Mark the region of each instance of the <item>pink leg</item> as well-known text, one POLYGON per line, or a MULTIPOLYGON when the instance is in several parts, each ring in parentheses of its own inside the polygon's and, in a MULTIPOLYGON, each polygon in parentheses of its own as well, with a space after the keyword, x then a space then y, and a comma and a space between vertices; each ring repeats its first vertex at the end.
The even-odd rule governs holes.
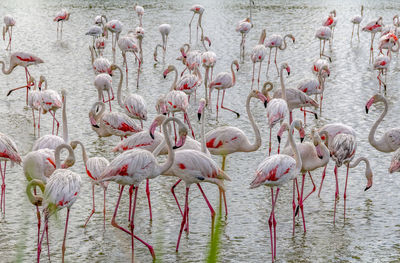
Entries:
POLYGON ((252 81, 251 89, 253 89, 254 81, 255 66, 255 63, 253 63, 253 68, 252 81))
POLYGON ((92 210, 90 214, 85 223, 84 227, 86 227, 87 224, 92 216, 95 212, 95 203, 94 188, 95 186, 92 182, 92 210))
POLYGON ((335 197, 334 204, 334 219, 333 223, 335 224, 336 207, 336 205, 339 195, 338 177, 337 176, 337 166, 335 165, 334 171, 335 175, 336 185, 335 197))
POLYGON ((322 189, 323 182, 326 174, 327 165, 325 165, 323 172, 320 186, 318 194, 318 197, 320 197, 320 193, 322 189))
POLYGON ((344 219, 345 221, 346 211, 346 203, 347 193, 346 195, 347 189, 348 174, 349 172, 349 166, 347 165, 346 179, 345 183, 344 196, 344 219))
POLYGON ((180 232, 178 238, 176 249, 176 252, 178 252, 179 248, 180 241, 183 229, 187 221, 186 216, 187 218, 188 208, 188 203, 189 187, 186 187, 186 190, 185 205, 183 218, 181 223, 180 232))
POLYGON ((268 78, 269 67, 270 65, 270 60, 271 56, 272 48, 270 48, 269 57, 268 58, 268 62, 266 76, 268 78))
POLYGON ((240 116, 241 115, 237 112, 231 109, 227 108, 223 106, 225 91, 225 89, 223 92, 221 104, 221 109, 224 109, 232 112, 236 114, 237 116, 238 119, 240 116))
POLYGON ((36 125, 35 120, 34 109, 32 108, 33 123, 34 129, 34 136, 36 133, 36 125))
POLYGON ((45 215, 44 226, 44 230, 43 230, 41 238, 39 244, 38 242, 37 253, 37 261, 38 263, 40 262, 41 246, 44 236, 46 232, 46 230, 48 223, 48 215, 45 215))
POLYGON ((300 197, 299 206, 301 211, 303 222, 303 227, 305 233, 306 231, 306 229, 305 220, 303 206, 303 199, 304 187, 305 175, 303 172, 302 177, 301 193, 300 197))
POLYGON ((188 125, 191 131, 193 139, 196 139, 194 133, 193 129, 188 116, 186 111, 185 113, 184 111, 184 118, 185 118, 188 125))
POLYGON ((269 142, 269 155, 267 156, 270 156, 272 147, 271 142, 271 140, 272 128, 270 127, 269 142))
POLYGON ((49 244, 48 229, 48 224, 45 224, 46 238, 48 253, 48 258, 50 262, 50 248, 49 244))
POLYGON ((274 260, 276 257, 276 227, 277 223, 275 217, 275 208, 278 195, 280 189, 278 188, 277 188, 275 197, 274 201, 273 210, 272 208, 273 214, 273 219, 274 235, 274 260))
POLYGON ((259 69, 258 78, 258 89, 259 91, 260 77, 261 67, 262 61, 260 61, 259 69))
POLYGON ((271 206, 272 206, 269 219, 268 221, 270 234, 271 249, 272 263, 274 260, 274 240, 272 227, 273 223, 273 218, 274 200, 274 192, 272 186, 271 188, 271 206))
POLYGON ((310 172, 308 172, 310 178, 313 185, 313 189, 312 190, 303 200, 303 202, 314 192, 316 191, 316 186, 310 172))
POLYGON ((146 179, 146 193, 148 201, 149 207, 150 221, 152 221, 152 212, 151 203, 150 194, 149 183, 149 179, 146 179))
POLYGON ((132 214, 131 219, 130 225, 131 233, 131 239, 132 257, 132 263, 134 263, 134 219, 136 204, 138 188, 138 186, 135 187, 135 192, 133 206, 132 214))
POLYGON ((306 113, 308 113, 314 115, 315 119, 318 119, 317 113, 313 112, 314 111, 307 110, 304 108, 299 108, 301 109, 299 110, 304 112, 304 124, 307 124, 305 123, 306 119, 306 113))
MULTIPOLYGON (((41 221, 41 217, 38 205, 36 205, 36 211, 38 222, 37 227, 38 225, 38 233, 37 240, 37 244, 39 244, 40 240, 40 235, 41 221)), ((34 188, 34 193, 36 196, 36 188, 34 188)))
POLYGON ((66 239, 68 224, 69 218, 70 208, 67 207, 67 212, 66 221, 64 235, 63 243, 62 248, 62 263, 64 263, 64 259, 66 247, 65 248, 66 239))
POLYGON ((292 115, 292 111, 289 111, 289 119, 290 125, 292 123, 293 119, 292 115))
POLYGON ((182 211, 178 200, 175 194, 174 190, 177 185, 183 180, 181 179, 179 179, 171 188, 171 193, 172 193, 177 204, 180 212, 183 217, 183 213, 182 211))
MULTIPOLYGON (((5 182, 6 170, 6 166, 7 162, 5 160, 4 162, 4 166, 3 175, 2 180, 3 178, 2 191, 2 205, 3 205, 2 209, 3 213, 3 217, 5 217, 5 192, 6 186, 5 182)), ((0 168, 1 170, 1 165, 0 168)))
POLYGON ((55 112, 49 111, 49 112, 53 117, 53 135, 54 133, 54 121, 56 122, 57 126, 56 136, 57 134, 58 136, 59 126, 59 122, 56 118, 55 116, 55 112))
POLYGON ((42 109, 40 107, 39 109, 39 113, 38 126, 37 125, 38 129, 38 137, 40 137, 40 123, 41 113, 42 109))
POLYGON ((293 180, 293 197, 292 201, 293 217, 293 237, 295 233, 295 219, 296 213, 295 215, 296 208, 295 197, 296 193, 295 195, 296 192, 295 187, 295 180, 293 180))
POLYGON ((200 184, 198 182, 197 185, 199 189, 203 196, 203 197, 207 204, 209 208, 211 213, 212 224, 211 231, 212 229, 211 233, 214 233, 214 226, 215 216, 215 212, 213 208, 207 198, 200 184))
MULTIPOLYGON (((218 90, 217 96, 216 111, 217 111, 216 116, 216 120, 218 121, 219 106, 218 103, 219 105, 219 98, 220 90, 218 90)), ((210 92, 210 98, 211 96, 211 88, 209 92, 210 92)))
POLYGON ((135 187, 133 186, 135 185, 131 185, 129 189, 129 207, 128 218, 128 222, 130 222, 131 211, 132 205, 132 201, 133 191, 135 187))
MULTIPOLYGON (((28 105, 28 93, 30 88, 27 86, 26 89, 26 105, 28 105)), ((26 67, 25 69, 27 82, 28 85, 28 75, 29 73, 26 67)))
POLYGON ((103 229, 105 230, 106 213, 106 188, 103 189, 104 193, 103 206, 103 229))
POLYGON ((275 53, 275 57, 274 61, 276 68, 278 76, 279 78, 279 69, 278 68, 276 59, 277 55, 278 48, 275 48, 276 52, 275 53))

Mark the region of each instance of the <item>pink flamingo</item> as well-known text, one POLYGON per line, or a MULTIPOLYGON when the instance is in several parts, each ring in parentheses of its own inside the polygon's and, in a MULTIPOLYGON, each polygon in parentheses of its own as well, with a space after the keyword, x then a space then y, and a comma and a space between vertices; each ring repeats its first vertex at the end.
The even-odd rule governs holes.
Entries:
POLYGON ((140 7, 136 2, 134 6, 135 7, 133 7, 138 16, 139 20, 139 25, 140 27, 144 26, 142 24, 142 20, 144 13, 144 9, 141 5, 140 7))
POLYGON ((247 35, 250 31, 253 26, 251 22, 250 18, 246 18, 243 20, 239 21, 239 22, 235 30, 241 34, 242 40, 241 38, 240 51, 240 59, 242 63, 244 61, 245 51, 245 39, 247 35))
POLYGON ((36 140, 32 148, 32 151, 34 151, 47 148, 55 150, 57 146, 61 144, 68 143, 69 138, 68 137, 68 128, 66 110, 66 91, 63 89, 61 92, 62 98, 61 98, 63 105, 62 113, 63 131, 63 136, 62 138, 56 135, 45 135, 36 140))
POLYGON ((112 65, 109 61, 109 60, 101 56, 100 56, 95 59, 95 52, 93 48, 93 47, 90 46, 89 49, 91 52, 91 59, 92 65, 95 75, 101 74, 102 73, 106 73, 112 75, 111 65, 112 65))
POLYGON ((251 90, 253 87, 254 81, 255 65, 258 61, 259 63, 258 82, 258 90, 259 88, 261 67, 261 65, 265 57, 267 52, 266 48, 264 44, 264 41, 266 37, 266 31, 267 30, 263 29, 258 43, 259 44, 252 48, 251 59, 253 64, 253 68, 252 81, 251 90))
POLYGON ((331 39, 332 34, 332 30, 328 27, 327 26, 323 26, 318 29, 317 30, 315 36, 317 38, 320 40, 320 58, 324 57, 323 56, 328 58, 330 62, 332 61, 330 56, 324 54, 325 46, 326 41, 331 39), (323 40, 323 47, 321 47, 321 46, 323 40))
POLYGON ((333 42, 333 40, 334 30, 336 26, 337 22, 336 14, 336 10, 331 10, 333 11, 330 11, 328 18, 322 22, 322 26, 325 26, 329 27, 332 31, 332 33, 331 38, 333 42))
POLYGON ((276 230, 275 207, 279 192, 281 187, 289 181, 295 179, 300 172, 302 167, 302 162, 299 151, 295 143, 292 135, 295 123, 293 122, 289 131, 289 142, 293 152, 294 152, 294 158, 290 156, 282 154, 274 155, 267 157, 264 161, 260 163, 256 170, 256 174, 255 179, 250 183, 250 188, 255 188, 264 185, 271 187, 271 199, 272 207, 269 219, 269 225, 271 245, 272 263, 276 258, 276 230), (275 196, 274 193, 274 187, 277 187, 275 196))
POLYGON ((55 156, 56 164, 56 169, 47 181, 46 186, 42 181, 35 179, 30 181, 27 187, 27 191, 28 197, 31 203, 35 203, 39 200, 42 199, 46 205, 43 211, 44 217, 44 229, 38 246, 37 255, 37 262, 40 262, 41 246, 45 232, 47 233, 48 229, 48 220, 51 215, 65 207, 67 208, 67 212, 64 235, 62 250, 62 263, 64 259, 66 247, 66 240, 68 225, 70 209, 76 200, 80 192, 81 180, 80 175, 66 169, 61 168, 60 157, 60 152, 59 148, 70 148, 68 144, 63 144, 58 146, 55 153, 58 154, 55 156), (30 189, 37 186, 45 191, 44 192, 43 196, 33 195, 30 189))
POLYGON ((381 37, 379 40, 379 44, 378 49, 379 49, 381 54, 383 54, 383 49, 388 49, 387 54, 391 59, 391 53, 394 52, 398 52, 400 48, 400 44, 398 38, 395 33, 391 32, 389 32, 381 37))
POLYGON ((382 31, 383 25, 382 17, 377 18, 379 19, 369 22, 364 28, 363 26, 362 31, 371 33, 371 40, 370 51, 370 55, 369 59, 370 63, 374 63, 373 43, 375 36, 376 33, 382 31))
POLYGON ((191 44, 191 24, 195 15, 197 14, 199 15, 197 24, 196 39, 196 44, 198 41, 198 30, 200 26, 201 32, 201 37, 203 37, 203 29, 201 23, 203 14, 205 10, 203 6, 196 4, 197 5, 193 5, 190 9, 193 13, 193 15, 189 23, 189 44, 191 44))
POLYGON ((231 64, 231 73, 226 72, 222 72, 218 74, 214 80, 210 83, 209 88, 209 97, 211 101, 211 94, 214 88, 218 90, 217 102, 216 104, 217 116, 216 118, 218 122, 218 113, 219 107, 218 109, 219 95, 221 89, 223 91, 221 103, 221 109, 225 109, 232 112, 236 114, 238 118, 241 117, 239 113, 231 109, 224 107, 223 104, 225 93, 226 90, 235 86, 236 82, 236 81, 235 73, 233 68, 234 64, 236 67, 236 71, 240 70, 239 69, 239 64, 237 60, 234 60, 231 64))
MULTIPOLYGON (((119 39, 119 36, 122 30, 123 26, 123 24, 118 20, 111 20, 106 23, 104 27, 107 30, 104 32, 110 31, 112 34, 112 45, 113 59, 113 63, 115 63, 115 57, 116 45, 119 39), (115 34, 115 38, 114 36, 115 34)), ((108 35, 108 33, 106 33, 106 38, 108 35)))
POLYGON ((82 142, 78 141, 71 141, 70 144, 73 150, 80 144, 82 151, 82 156, 85 168, 87 174, 91 180, 92 186, 92 200, 93 204, 91 213, 85 222, 84 228, 87 225, 90 219, 95 212, 95 205, 94 190, 96 183, 103 189, 104 194, 103 205, 103 229, 105 229, 106 202, 106 193, 108 182, 99 182, 100 177, 101 175, 109 164, 109 161, 103 157, 94 157, 88 158, 85 147, 82 142))
POLYGON ((359 15, 354 16, 351 20, 351 22, 353 25, 352 31, 352 35, 351 40, 353 39, 354 27, 356 24, 357 26, 357 32, 358 42, 359 40, 359 35, 360 23, 362 22, 363 18, 363 10, 364 8, 362 4, 361 7, 361 13, 360 17, 359 15))
POLYGON ((35 116, 34 112, 37 111, 39 112, 38 129, 38 136, 40 136, 40 116, 42 108, 42 96, 41 91, 40 91, 36 89, 37 87, 36 82, 33 77, 30 77, 29 82, 31 83, 27 86, 34 86, 33 90, 28 94, 28 106, 32 109, 32 113, 34 130, 34 134, 36 134, 36 125, 35 116))
POLYGON ((274 60, 278 76, 279 76, 279 72, 276 60, 278 48, 282 51, 286 49, 287 45, 286 40, 286 38, 288 38, 292 39, 294 45, 295 41, 295 37, 291 34, 287 34, 283 37, 279 35, 271 35, 266 41, 265 46, 270 49, 268 61, 267 72, 266 74, 268 78, 268 73, 270 64, 271 52, 274 47, 275 49, 275 60, 274 60))
POLYGON ((205 87, 205 96, 209 107, 211 110, 211 98, 207 97, 207 94, 209 94, 208 90, 209 80, 211 83, 213 74, 213 69, 217 61, 217 58, 215 53, 211 51, 207 51, 203 53, 202 52, 201 58, 203 67, 205 68, 205 79, 204 83, 205 87), (211 79, 209 76, 210 70, 211 68, 211 79))
POLYGON ((168 37, 170 33, 171 29, 171 25, 167 24, 161 24, 158 29, 161 34, 162 38, 163 45, 162 43, 163 53, 163 60, 165 57, 167 47, 168 37))
MULTIPOLYGON (((109 74, 105 73, 101 73, 96 76, 94 81, 94 85, 98 92, 98 100, 101 101, 101 99, 104 103, 108 102, 110 110, 110 112, 112 111, 111 106, 111 101, 114 100, 114 94, 112 84, 112 78, 109 74), (108 95, 108 99, 106 102, 104 96, 104 91, 106 91, 108 95), (112 95, 110 97, 110 91, 112 95)), ((116 65, 112 64, 111 69, 116 68, 116 65)), ((120 78, 120 83, 122 80, 123 76, 121 73, 120 78)))
POLYGON ((57 22, 57 40, 62 40, 62 36, 63 24, 64 21, 68 21, 70 16, 70 13, 66 11, 68 10, 62 9, 56 16, 53 20, 53 21, 57 22), (59 30, 59 21, 60 23, 61 21, 61 26, 59 30), (59 32, 60 30, 60 39, 59 36, 59 32))
MULTIPOLYGON (((0 60, 0 64, 2 64, 2 72, 7 75, 8 75, 13 71, 15 67, 19 66, 24 67, 25 71, 27 86, 29 83, 29 77, 31 76, 27 68, 28 66, 35 65, 45 62, 43 60, 38 57, 31 54, 32 53, 19 52, 15 52, 11 54, 10 59, 9 67, 6 71, 5 66, 5 62, 0 60)), ((29 87, 26 86, 27 91, 26 96, 26 102, 28 105, 28 93, 29 87)), ((13 91, 21 88, 17 88, 9 91, 8 95, 13 91)))
POLYGON ((118 45, 121 51, 123 59, 123 64, 125 65, 126 73, 126 87, 128 87, 128 65, 126 57, 126 53, 128 52, 132 52, 139 63, 138 65, 137 82, 137 87, 138 89, 139 85, 140 70, 142 62, 140 58, 136 55, 140 52, 139 47, 135 38, 131 36, 123 36, 125 37, 121 37, 118 41, 118 45))
MULTIPOLYGON (((42 106, 41 104, 42 112, 44 115, 48 112, 52 115, 53 119, 53 128, 52 133, 54 136, 54 121, 55 123, 56 121, 57 125, 56 135, 58 135, 59 125, 59 121, 56 119, 55 114, 57 110, 61 108, 63 104, 62 99, 59 94, 55 91, 50 89, 46 89, 48 88, 47 79, 42 75, 41 74, 38 87, 41 92, 42 106), (44 82, 44 89, 42 89, 42 86, 44 82)), ((38 128, 40 128, 40 119, 38 128)))
MULTIPOLYGON (((333 146, 333 141, 335 137, 339 134, 349 134, 355 137, 356 139, 356 134, 354 129, 351 127, 347 125, 340 123, 330 123, 332 124, 327 124, 322 127, 318 130, 319 134, 320 135, 322 140, 325 141, 325 145, 327 146, 331 153, 334 151, 333 146)), ((321 192, 324 179, 325 178, 327 165, 324 168, 321 180, 320 189, 319 187, 318 197, 320 197, 320 192, 321 192)))
MULTIPOLYGON (((226 159, 228 155, 236 152, 252 152, 257 150, 261 145, 261 137, 260 132, 250 109, 250 102, 252 98, 257 98, 263 102, 264 106, 268 105, 267 104, 267 98, 260 92, 256 90, 251 90, 247 97, 246 104, 246 110, 247 114, 255 135, 255 142, 251 143, 245 133, 241 130, 236 127, 230 126, 222 126, 210 131, 205 135, 206 141, 206 145, 208 149, 212 155, 222 155, 222 162, 221 169, 225 172, 225 167, 226 159)), ((225 206, 225 210, 226 214, 228 214, 227 210, 226 199, 224 195, 225 206)))
POLYGON ((2 133, 0 133, 0 172, 2 179, 1 192, 0 205, 0 209, 3 213, 3 217, 5 217, 5 190, 6 186, 5 181, 7 162, 8 161, 10 161, 12 165, 15 163, 20 164, 21 162, 21 158, 18 152, 17 146, 16 145, 12 138, 2 133), (4 161, 4 165, 2 169, 1 162, 2 161, 4 161))
POLYGON ((379 92, 381 92, 381 87, 383 83, 384 90, 386 93, 386 79, 385 82, 381 79, 381 75, 385 75, 386 78, 387 73, 387 69, 389 68, 391 60, 389 56, 381 55, 376 58, 376 61, 373 62, 374 69, 378 70, 379 73, 378 74, 377 78, 379 82, 379 92))
POLYGON ((190 96, 194 91, 196 95, 196 91, 197 89, 202 83, 202 76, 198 67, 195 67, 193 73, 183 75, 178 81, 176 85, 175 89, 183 92, 188 95, 188 98, 190 102, 190 96))
POLYGON ((369 134, 368 138, 371 145, 376 149, 381 152, 385 152, 386 153, 396 151, 400 146, 400 128, 396 127, 397 128, 392 128, 384 133, 381 138, 377 140, 375 137, 376 130, 386 115, 388 111, 388 103, 386 99, 382 95, 376 94, 370 98, 365 107, 366 109, 366 113, 368 114, 370 107, 374 104, 379 102, 383 102, 385 108, 380 116, 376 121, 372 127, 369 134))
MULTIPOLYGON (((164 138, 166 138, 168 149, 168 160, 162 165, 160 165, 154 155, 146 150, 136 149, 126 151, 115 158, 102 174, 100 181, 113 181, 121 185, 119 196, 111 223, 113 226, 131 235, 132 261, 134 263, 134 238, 137 238, 141 242, 148 247, 153 258, 155 261, 155 256, 153 248, 148 244, 134 235, 134 219, 138 189, 142 180, 148 179, 152 179, 166 172, 173 165, 175 157, 169 133, 166 127, 166 121, 164 121, 163 128, 164 138), (133 206, 130 223, 130 231, 118 225, 116 221, 116 218, 120 201, 125 185, 135 186, 135 190, 133 206)), ((182 136, 178 143, 184 143, 184 139, 186 132, 182 130, 182 136)), ((175 145, 178 147, 182 145, 175 145)))
POLYGON ((100 137, 107 137, 113 135, 121 137, 121 141, 125 137, 141 131, 142 130, 130 117, 123 113, 117 112, 105 112, 105 104, 102 102, 97 102, 93 104, 93 105, 89 113, 89 117, 92 128, 98 135, 100 137))
MULTIPOLYGON (((46 184, 48 179, 52 175, 56 168, 55 155, 56 157, 55 151, 51 149, 41 149, 39 150, 30 152, 24 157, 22 166, 23 166, 24 175, 29 182, 35 179, 40 181, 46 184)), ((65 169, 74 165, 75 161, 74 153, 71 148, 65 148, 69 151, 69 155, 61 166, 61 168, 65 169)), ((37 239, 38 245, 40 241, 41 216, 40 215, 39 208, 42 204, 42 198, 35 203, 32 203, 36 206, 38 222, 38 234, 37 239)), ((56 149, 60 151, 65 147, 60 147, 56 149)), ((36 194, 36 187, 34 187, 34 194, 36 194)), ((44 186, 40 191, 44 192, 44 186)), ((48 245, 48 253, 50 257, 50 255, 48 245)), ((48 243, 48 236, 47 238, 47 245, 48 243)), ((57 156, 60 156, 58 152, 57 156)), ((47 228, 45 232, 48 232, 47 228)))
POLYGON ((10 15, 5 15, 4 18, 4 22, 5 26, 3 26, 3 39, 5 42, 5 34, 8 33, 9 40, 7 45, 6 50, 10 50, 11 52, 12 33, 12 30, 16 23, 15 19, 10 15))

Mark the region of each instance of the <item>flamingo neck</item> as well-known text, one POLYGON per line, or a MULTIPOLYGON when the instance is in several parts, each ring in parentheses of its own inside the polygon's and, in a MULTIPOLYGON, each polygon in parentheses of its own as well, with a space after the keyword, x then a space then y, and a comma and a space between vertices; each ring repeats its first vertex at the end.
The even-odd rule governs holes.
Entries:
POLYGON ((61 162, 60 158, 61 150, 65 148, 66 149, 68 150, 69 154, 67 158, 73 161, 74 164, 75 160, 75 157, 73 149, 67 144, 60 144, 55 150, 55 157, 56 169, 61 169, 61 162))
POLYGON ((117 99, 118 103, 122 109, 125 109, 125 107, 123 103, 122 93, 122 89, 123 75, 122 70, 119 66, 115 65, 117 69, 118 69, 120 73, 120 77, 117 91, 117 99))
POLYGON ((176 85, 178 78, 178 72, 175 66, 173 66, 173 70, 175 73, 175 77, 170 89, 170 91, 174 90, 176 89, 176 85))
POLYGON ((231 65, 232 80, 232 86, 234 86, 236 81, 235 73, 233 68, 234 64, 233 62, 231 65))
POLYGON ((2 70, 3 74, 7 74, 6 75, 10 74, 15 66, 13 67, 12 68, 10 64, 10 66, 6 71, 5 67, 5 63, 4 61, 0 61, 0 64, 2 64, 2 70))
POLYGON ((62 112, 63 130, 63 139, 65 143, 68 143, 69 138, 68 135, 68 125, 67 121, 66 106, 66 97, 67 96, 63 95, 63 108, 62 112))
POLYGON ((72 143, 71 141, 71 145, 73 143, 79 144, 81 147, 82 153, 82 157, 85 167, 87 167, 87 163, 88 159, 86 150, 83 144, 84 143, 82 143, 79 141, 73 141, 72 143))
POLYGON ((169 118, 163 122, 162 127, 163 132, 164 136, 164 139, 167 145, 168 153, 168 158, 166 162, 161 166, 159 166, 160 169, 159 174, 164 174, 172 165, 174 161, 175 157, 175 153, 173 150, 170 135, 169 131, 167 128, 167 124, 172 121, 176 121, 176 122, 180 123, 180 120, 174 117, 171 117, 169 118))
POLYGON ((284 99, 287 103, 286 92, 283 78, 283 72, 284 68, 282 67, 281 66, 280 73, 280 79, 281 85, 282 95, 282 99, 284 99))
POLYGON ((377 128, 382 121, 383 119, 386 115, 388 111, 388 104, 386 100, 386 99, 381 100, 383 101, 385 107, 384 110, 380 116, 376 121, 372 127, 369 134, 368 138, 371 145, 375 148, 381 151, 387 152, 391 151, 389 148, 389 147, 384 139, 384 134, 380 140, 378 142, 375 138, 375 135, 377 128))
POLYGON ((294 152, 295 156, 294 157, 296 161, 296 172, 295 170, 296 175, 301 170, 302 166, 302 159, 301 159, 299 151, 296 144, 295 144, 292 133, 294 128, 295 122, 292 122, 292 123, 289 130, 289 135, 288 139, 293 152, 294 152))
POLYGON ((250 93, 246 101, 246 110, 247 114, 255 135, 255 142, 247 147, 246 153, 247 152, 252 152, 258 150, 261 145, 261 137, 259 129, 255 121, 252 113, 250 109, 250 102, 253 97, 250 93))

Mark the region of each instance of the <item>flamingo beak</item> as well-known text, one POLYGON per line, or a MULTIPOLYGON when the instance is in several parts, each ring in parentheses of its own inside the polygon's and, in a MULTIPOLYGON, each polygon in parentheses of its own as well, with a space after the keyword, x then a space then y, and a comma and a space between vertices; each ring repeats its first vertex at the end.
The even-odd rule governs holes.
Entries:
POLYGON ((89 116, 89 117, 91 125, 96 128, 100 128, 99 127, 96 121, 92 115, 89 116))
POLYGON ((277 135, 277 138, 279 145, 281 141, 281 139, 280 135, 277 135))
POLYGON ((154 121, 151 125, 149 129, 150 135, 150 136, 154 141, 154 133, 158 125, 157 121, 154 121))
POLYGON ((180 136, 180 137, 176 144, 173 148, 173 149, 177 149, 183 146, 186 140, 186 135, 184 135, 180 136))

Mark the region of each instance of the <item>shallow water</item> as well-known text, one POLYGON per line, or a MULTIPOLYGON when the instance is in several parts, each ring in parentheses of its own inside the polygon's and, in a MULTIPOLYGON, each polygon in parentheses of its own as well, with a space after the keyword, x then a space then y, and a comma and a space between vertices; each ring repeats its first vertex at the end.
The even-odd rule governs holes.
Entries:
MULTIPOLYGON (((338 121, 351 125, 357 132, 357 156, 368 156, 374 173, 374 186, 364 193, 365 181, 363 166, 351 170, 349 178, 346 224, 343 219, 343 193, 345 169, 339 168, 340 192, 336 226, 332 225, 334 190, 333 163, 329 165, 320 199, 314 193, 305 203, 307 233, 303 234, 301 220, 297 219, 296 235, 292 237, 291 183, 282 188, 277 203, 277 262, 345 262, 349 261, 378 262, 398 261, 400 257, 400 203, 400 187, 396 174, 388 174, 391 155, 378 152, 368 144, 368 131, 383 109, 383 104, 374 105, 369 114, 365 115, 364 104, 378 89, 375 72, 368 63, 370 34, 360 32, 361 41, 350 44, 351 28, 350 18, 359 13, 361 1, 291 1, 286 4, 281 1, 256 1, 253 17, 255 25, 247 37, 245 63, 240 65, 236 86, 227 92, 226 105, 238 110, 242 115, 238 120, 231 112, 220 111, 220 122, 215 122, 215 112, 207 123, 206 131, 225 124, 240 127, 253 139, 253 133, 245 113, 244 102, 250 88, 252 65, 249 58, 250 49, 257 43, 261 29, 266 27, 267 35, 293 33, 297 42, 278 54, 278 61, 287 61, 291 68, 291 76, 285 79, 288 87, 295 87, 301 79, 313 77, 309 68, 318 55, 319 42, 313 35, 324 17, 333 9, 337 10, 338 19, 332 51, 327 52, 332 56, 331 75, 327 82, 322 115, 318 121, 308 118, 307 129, 338 121)), ((104 156, 111 161, 115 155, 110 151, 119 138, 99 138, 90 128, 88 112, 97 95, 93 84, 94 76, 90 63, 88 48, 92 38, 84 35, 96 15, 105 14, 111 19, 118 19, 124 23, 123 35, 138 23, 130 1, 45 1, 2 0, 0 4, 0 18, 9 12, 18 20, 14 32, 13 51, 30 51, 45 60, 44 64, 30 67, 30 73, 38 79, 40 74, 46 75, 51 89, 67 89, 70 138, 84 141, 90 156, 104 156), (56 25, 51 19, 63 7, 72 12, 70 20, 64 24, 63 41, 56 41, 56 25)), ((227 186, 229 217, 223 221, 220 262, 264 262, 270 260, 270 244, 267 220, 271 205, 269 189, 261 187, 253 190, 248 189, 256 166, 266 157, 268 132, 264 108, 257 102, 251 106, 261 130, 263 145, 257 152, 232 154, 227 161, 227 172, 233 180, 227 186)), ((173 178, 160 177, 150 182, 154 221, 149 224, 148 207, 143 184, 140 189, 135 219, 135 233, 154 246, 158 260, 165 262, 196 262, 205 260, 210 233, 210 221, 209 210, 196 187, 192 187, 190 198, 190 234, 182 238, 179 254, 174 252, 181 218, 170 191, 173 178)), ((164 80, 161 73, 170 62, 183 70, 181 63, 175 60, 180 46, 188 40, 188 22, 193 14, 187 10, 196 2, 180 1, 153 1, 144 5, 144 60, 140 89, 136 90, 133 58, 128 55, 131 72, 129 78, 130 90, 143 96, 147 100, 149 115, 148 127, 155 114, 154 104, 159 94, 167 92, 173 79, 171 75, 164 80), (157 26, 162 23, 172 24, 165 64, 153 65, 152 55, 154 46, 162 41, 157 26)), ((68 233, 66 262, 126 262, 130 260, 130 237, 109 225, 118 194, 118 185, 111 184, 108 191, 106 232, 102 228, 102 191, 96 192, 96 202, 98 210, 85 230, 82 226, 91 209, 91 183, 84 170, 80 150, 77 150, 78 161, 72 170, 81 174, 83 181, 80 196, 72 208, 68 233)), ((36 221, 35 210, 25 196, 26 181, 19 166, 9 169, 7 174, 6 217, 0 224, 0 250, 1 262, 34 261, 36 245, 36 221)), ((201 2, 206 9, 203 19, 204 32, 213 40, 212 49, 217 53, 218 61, 214 72, 227 71, 232 60, 239 57, 240 36, 234 31, 235 23, 248 15, 248 1, 208 1, 201 2)), ((14 136, 22 156, 29 152, 35 139, 30 111, 24 109, 25 93, 21 91, 6 97, 7 90, 25 83, 24 70, 18 67, 11 75, 0 74, 1 91, 0 102, 0 131, 14 136)), ((400 106, 394 102, 398 101, 399 66, 397 53, 387 76, 389 111, 378 134, 391 127, 400 106)), ((400 9, 400 3, 393 1, 366 1, 362 25, 381 15, 387 24, 400 9)), ((65 209, 49 222, 52 262, 60 261, 65 209)), ((151 256, 145 247, 136 241, 135 250, 137 262, 151 262, 151 256)), ((117 220, 127 225, 128 199, 125 193, 117 220)), ((217 188, 213 185, 206 185, 205 190, 216 210, 218 202, 217 188)), ((43 115, 41 134, 49 133, 52 124, 50 116, 43 115)), ((199 127, 195 117, 197 105, 192 99, 190 115, 197 131, 199 127)), ((279 87, 279 81, 272 63, 268 77, 279 87)), ((176 191, 181 201, 184 197, 184 187, 180 186, 176 191)), ((105 55, 112 60, 110 37, 105 55)), ((315 181, 319 184, 322 170, 313 172, 315 181)), ((266 62, 264 62, 261 77, 265 81, 266 62)), ((121 65, 123 60, 117 49, 117 62, 121 65)), ((8 54, 2 50, 0 59, 7 59, 8 54)), ((311 190, 310 184, 307 180, 306 191, 311 190)), ((41 260, 46 262, 45 248, 41 260)), ((115 100, 112 106, 119 108, 115 100)), ((303 117, 297 111, 294 116, 303 117)), ((203 87, 197 95, 203 94, 203 87)), ((61 118, 61 111, 56 114, 61 118)))

